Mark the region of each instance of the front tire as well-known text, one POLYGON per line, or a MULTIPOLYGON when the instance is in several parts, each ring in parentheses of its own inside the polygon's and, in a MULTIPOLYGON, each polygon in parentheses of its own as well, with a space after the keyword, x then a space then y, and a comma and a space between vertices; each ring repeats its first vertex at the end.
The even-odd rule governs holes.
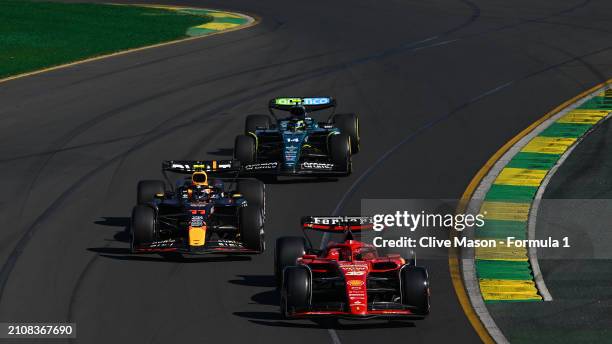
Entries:
POLYGON ((290 318, 292 314, 298 311, 304 311, 309 310, 312 291, 312 277, 308 268, 304 266, 293 266, 285 268, 283 275, 283 283, 281 293, 281 301, 280 303, 281 313, 284 318, 290 318))
POLYGON ((239 229, 242 243, 247 249, 256 251, 262 253, 265 249, 265 245, 263 227, 264 227, 262 210, 258 207, 247 206, 239 209, 239 229))
POLYGON ((263 210, 263 215, 265 215, 265 184, 258 180, 239 180, 237 191, 246 199, 249 207, 257 207, 263 210))
POLYGON ((429 280, 427 271, 424 267, 406 266, 401 270, 400 276, 401 282, 401 298, 402 304, 416 307, 415 313, 424 317, 429 314, 430 309, 429 284, 429 280))
POLYGON ((351 140, 351 146, 352 154, 357 154, 360 149, 359 119, 357 115, 351 113, 349 114, 338 114, 333 117, 334 125, 339 129, 341 133, 344 133, 350 136, 351 140))
POLYGON ((281 287, 282 283, 283 272, 286 267, 295 266, 298 258, 302 257, 306 252, 307 243, 303 237, 282 237, 277 239, 275 247, 274 264, 275 276, 278 289, 281 287))
POLYGON ((234 155, 235 159, 239 160, 243 164, 251 164, 255 162, 256 156, 256 143, 254 137, 245 135, 238 135, 235 140, 234 151, 234 155))
POLYGON ((136 247, 143 246, 151 243, 157 240, 156 216, 154 208, 144 205, 138 205, 133 208, 131 220, 131 248, 133 252, 136 247))
POLYGON ((336 165, 342 170, 347 172, 347 175, 351 173, 351 146, 350 137, 346 134, 341 133, 341 134, 332 135, 329 140, 329 152, 332 162, 336 165))
POLYGON ((153 202, 155 198, 156 194, 163 194, 165 191, 165 183, 160 180, 143 180, 138 182, 137 189, 137 204, 144 204, 153 202))

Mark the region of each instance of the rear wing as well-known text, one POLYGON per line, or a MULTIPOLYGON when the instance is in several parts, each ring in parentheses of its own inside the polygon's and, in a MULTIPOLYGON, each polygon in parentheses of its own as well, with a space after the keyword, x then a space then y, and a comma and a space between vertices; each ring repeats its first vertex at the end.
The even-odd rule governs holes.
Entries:
POLYGON ((296 106, 302 106, 308 111, 316 111, 336 107, 336 100, 331 97, 281 97, 269 100, 269 109, 274 109, 284 111, 288 111, 292 108, 296 106))
POLYGON ((240 172, 241 168, 240 162, 235 160, 212 160, 200 161, 178 160, 167 160, 162 162, 162 171, 167 172, 190 174, 197 171, 227 173, 236 172, 236 173, 240 172))
POLYGON ((335 233, 356 232, 373 229, 373 221, 372 217, 344 216, 304 216, 301 220, 301 225, 304 230, 308 229, 318 231, 330 233, 335 233))

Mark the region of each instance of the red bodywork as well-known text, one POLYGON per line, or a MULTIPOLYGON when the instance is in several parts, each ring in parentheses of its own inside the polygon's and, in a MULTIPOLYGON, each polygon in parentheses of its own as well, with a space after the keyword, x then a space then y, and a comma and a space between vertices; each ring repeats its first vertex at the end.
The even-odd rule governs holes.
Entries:
POLYGON ((317 309, 316 305, 307 311, 292 313, 291 317, 337 316, 351 318, 394 317, 409 317, 414 314, 399 303, 381 310, 369 305, 368 294, 368 277, 378 273, 389 273, 399 277, 399 271, 406 263, 404 259, 398 255, 379 256, 374 246, 355 240, 349 239, 342 243, 329 243, 321 255, 311 255, 307 254, 298 259, 297 264, 308 266, 314 277, 340 273, 341 280, 346 284, 346 301, 348 305, 342 310, 317 309))

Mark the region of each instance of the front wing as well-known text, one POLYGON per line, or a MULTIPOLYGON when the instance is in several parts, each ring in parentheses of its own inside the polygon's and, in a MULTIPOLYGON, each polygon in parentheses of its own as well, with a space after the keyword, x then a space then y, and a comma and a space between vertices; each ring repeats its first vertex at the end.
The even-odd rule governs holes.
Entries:
POLYGON ((327 176, 344 176, 350 173, 350 171, 341 169, 336 165, 332 163, 312 162, 301 162, 292 169, 287 169, 282 167, 282 163, 278 162, 260 162, 258 163, 243 165, 242 174, 251 175, 266 175, 289 176, 318 176, 322 177, 327 176))
POLYGON ((262 252, 254 250, 246 248, 240 241, 226 240, 217 240, 207 241, 205 245, 201 246, 190 246, 180 240, 169 239, 155 242, 142 246, 136 246, 132 247, 132 252, 137 253, 152 253, 175 252, 192 255, 211 254, 217 253, 222 254, 257 254, 262 252))
POLYGON ((335 306, 331 305, 314 305, 308 309, 296 310, 288 314, 288 318, 339 318, 346 319, 363 320, 381 318, 392 319, 420 320, 425 318, 425 315, 416 313, 414 307, 408 306, 402 304, 390 302, 376 302, 369 303, 367 311, 363 313, 352 313, 345 310, 343 303, 339 303, 335 306))

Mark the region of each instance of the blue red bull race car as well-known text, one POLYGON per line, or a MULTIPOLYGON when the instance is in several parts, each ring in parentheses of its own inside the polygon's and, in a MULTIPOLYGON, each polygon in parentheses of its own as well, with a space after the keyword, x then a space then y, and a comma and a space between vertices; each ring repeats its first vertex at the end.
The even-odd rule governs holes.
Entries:
POLYGON ((268 108, 271 115, 249 115, 246 119, 244 134, 235 138, 234 157, 242 163, 244 173, 256 175, 317 176, 339 176, 351 174, 352 156, 360 150, 359 120, 356 114, 335 114, 336 100, 330 97, 283 97, 270 100, 268 108), (332 114, 325 121, 319 122, 311 117, 311 112, 333 108, 332 114), (289 112, 289 116, 282 118, 277 117, 274 110, 289 112))
POLYGON ((246 179, 237 179, 228 175, 240 172, 239 164, 232 160, 214 161, 163 161, 162 170, 166 180, 143 180, 138 183, 137 194, 137 205, 133 208, 131 220, 131 248, 134 253, 175 252, 190 254, 221 253, 261 253, 265 250, 264 233, 265 201, 265 185, 258 180, 246 179), (189 175, 176 181, 175 187, 168 189, 172 184, 166 173, 171 172, 189 175))
POLYGON ((374 246, 354 239, 353 233, 372 228, 371 219, 366 217, 309 217, 302 218, 302 226, 305 231, 317 231, 343 234, 344 238, 339 242, 330 241, 321 249, 313 249, 309 241, 303 237, 282 237, 277 240, 275 254, 275 273, 281 296, 280 305, 282 316, 286 318, 318 318, 322 317, 360 319, 380 318, 417 320, 425 318, 429 313, 430 308, 429 301, 430 294, 428 273, 424 267, 416 266, 415 258, 406 259, 398 255, 379 255, 374 246))

